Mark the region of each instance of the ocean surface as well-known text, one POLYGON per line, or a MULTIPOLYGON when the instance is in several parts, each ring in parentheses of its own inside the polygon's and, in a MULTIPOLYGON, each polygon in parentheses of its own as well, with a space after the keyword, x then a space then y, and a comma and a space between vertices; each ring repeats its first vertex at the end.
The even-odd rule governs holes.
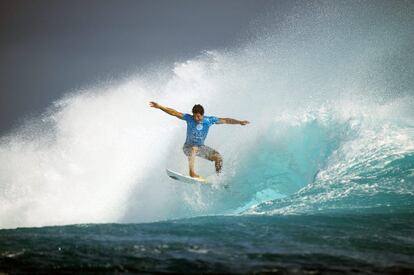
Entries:
POLYGON ((47 273, 62 272, 88 272, 191 273, 257 273, 264 272, 302 274, 411 274, 414 270, 414 234, 413 213, 398 213, 400 214, 320 215, 276 216, 226 216, 204 217, 143 224, 89 224, 35 228, 26 228, 0 231, 0 244, 1 250, 0 267, 3 272, 20 273, 35 271, 47 273))
MULTIPOLYGON (((412 48, 414 41, 414 4, 409 1, 317 1, 295 3, 288 12, 271 11, 240 36, 240 46, 229 49, 207 50, 194 59, 140 70, 122 79, 104 81, 70 93, 50 106, 40 117, 33 117, 0 139, 0 273, 45 273, 74 272, 123 273, 253 273, 302 274, 414 274, 414 58, 412 48), (223 174, 214 179, 212 186, 183 184, 167 177, 165 168, 183 172, 187 170, 187 161, 181 149, 185 136, 185 123, 148 106, 149 100, 189 113, 194 104, 202 103, 208 115, 250 120, 249 126, 213 125, 205 143, 221 153, 224 159, 223 174)), ((213 163, 197 158, 196 169, 200 175, 214 174, 213 163)))

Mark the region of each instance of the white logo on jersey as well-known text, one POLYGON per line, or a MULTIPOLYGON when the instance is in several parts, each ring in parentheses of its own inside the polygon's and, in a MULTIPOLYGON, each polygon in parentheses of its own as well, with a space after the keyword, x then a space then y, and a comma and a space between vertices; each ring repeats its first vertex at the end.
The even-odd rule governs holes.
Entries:
POLYGON ((200 123, 201 124, 197 124, 196 129, 200 131, 203 129, 203 125, 200 123))

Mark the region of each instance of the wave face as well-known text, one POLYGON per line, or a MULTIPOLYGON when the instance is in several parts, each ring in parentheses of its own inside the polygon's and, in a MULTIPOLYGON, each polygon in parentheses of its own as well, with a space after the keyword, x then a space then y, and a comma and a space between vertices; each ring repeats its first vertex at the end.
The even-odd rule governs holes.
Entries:
MULTIPOLYGON (((338 3, 320 1, 292 5, 289 13, 275 11, 254 23, 241 39, 239 47, 220 51, 208 51, 193 60, 174 64, 169 72, 166 66, 155 66, 144 73, 137 73, 116 81, 101 83, 72 93, 53 104, 41 117, 33 118, 0 140, 0 228, 70 224, 75 223, 139 222, 205 215, 228 214, 258 214, 275 215, 324 212, 405 212, 414 210, 414 141, 413 86, 414 59, 411 51, 414 7, 410 2, 373 1, 338 3), (208 115, 246 119, 252 122, 247 127, 218 125, 211 129, 206 144, 220 151, 224 158, 223 176, 214 187, 188 186, 171 181, 164 173, 166 167, 186 172, 186 160, 180 148, 185 139, 185 123, 148 107, 150 99, 188 113, 196 102, 203 104, 208 115), (225 183, 231 185, 228 191, 219 187, 225 183)), ((199 159, 196 164, 200 174, 213 174, 213 164, 199 159)))
MULTIPOLYGON (((257 214, 308 214, 324 212, 362 212, 366 213, 411 212, 413 208, 414 183, 414 141, 413 137, 414 131, 413 127, 408 125, 402 125, 398 122, 381 119, 372 121, 367 118, 353 118, 340 127, 337 121, 331 122, 324 126, 317 126, 323 123, 317 119, 299 126, 308 140, 317 140, 320 144, 308 142, 302 147, 295 146, 296 154, 303 156, 298 160, 294 160, 289 164, 294 167, 296 178, 292 178, 283 185, 297 186, 306 183, 294 194, 285 192, 287 196, 259 203, 247 209, 244 213, 257 214), (315 178, 309 178, 311 172, 315 172, 315 178), (321 136, 320 132, 329 133, 321 136)), ((273 161, 268 159, 268 164, 273 161)))

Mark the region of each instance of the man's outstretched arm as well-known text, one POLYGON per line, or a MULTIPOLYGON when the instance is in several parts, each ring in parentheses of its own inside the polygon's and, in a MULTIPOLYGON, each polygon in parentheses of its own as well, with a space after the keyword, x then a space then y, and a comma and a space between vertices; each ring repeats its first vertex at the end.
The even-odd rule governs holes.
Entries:
POLYGON ((236 124, 245 125, 250 123, 249 121, 243 120, 243 121, 231 118, 219 118, 219 122, 218 120, 217 124, 236 124))
POLYGON ((150 107, 151 107, 162 110, 163 111, 168 114, 176 117, 180 119, 183 119, 183 113, 177 111, 171 108, 167 107, 161 105, 156 102, 151 101, 150 103, 150 107))

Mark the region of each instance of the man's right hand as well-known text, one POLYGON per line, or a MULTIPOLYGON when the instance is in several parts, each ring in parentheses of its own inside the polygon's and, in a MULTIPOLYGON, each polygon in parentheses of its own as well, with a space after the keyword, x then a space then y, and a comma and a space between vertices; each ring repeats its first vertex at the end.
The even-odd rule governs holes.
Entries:
POLYGON ((176 117, 180 119, 183 119, 183 114, 171 108, 164 106, 161 105, 156 102, 150 101, 149 103, 150 107, 156 108, 161 110, 168 114, 176 117))
POLYGON ((149 104, 151 105, 149 106, 155 108, 159 109, 161 105, 160 105, 156 102, 151 101, 149 104))

